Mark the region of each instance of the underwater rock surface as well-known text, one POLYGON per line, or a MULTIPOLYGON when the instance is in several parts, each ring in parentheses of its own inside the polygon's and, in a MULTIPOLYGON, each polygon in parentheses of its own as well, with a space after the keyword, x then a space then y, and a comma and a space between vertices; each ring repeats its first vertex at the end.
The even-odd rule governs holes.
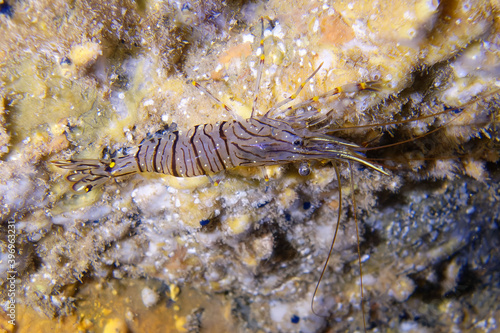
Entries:
POLYGON ((498 330, 499 305, 499 146, 500 5, 495 1, 304 1, 292 2, 146 1, 21 2, 5 1, 0 6, 0 100, 0 209, 1 225, 0 260, 1 304, 0 327, 7 331, 118 331, 227 332, 280 332, 363 331, 355 214, 359 227, 367 332, 493 332, 498 330), (256 105, 259 115, 295 91, 321 63, 321 70, 307 83, 297 100, 303 101, 345 84, 377 80, 378 91, 348 94, 311 103, 311 107, 330 118, 333 135, 371 147, 411 141, 381 150, 366 151, 369 158, 384 165, 390 176, 353 164, 353 188, 347 163, 339 163, 342 197, 332 163, 312 163, 309 176, 299 176, 297 164, 258 168, 237 168, 212 177, 183 178, 145 173, 109 183, 82 196, 71 193, 63 171, 50 164, 51 160, 74 158, 109 158, 139 144, 146 136, 176 123, 178 128, 250 116, 260 54, 257 46, 263 33, 265 62, 256 105), (15 225, 16 326, 9 325, 9 230, 15 225), (331 243, 341 201, 341 223, 334 250, 313 305, 317 315, 311 312, 311 300, 331 243), (193 78, 234 110, 234 116, 188 83, 193 78))

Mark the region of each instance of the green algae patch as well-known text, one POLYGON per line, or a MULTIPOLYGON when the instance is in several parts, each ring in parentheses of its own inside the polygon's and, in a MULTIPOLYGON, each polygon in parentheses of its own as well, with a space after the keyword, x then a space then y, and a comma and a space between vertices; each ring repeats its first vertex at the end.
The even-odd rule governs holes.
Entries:
POLYGON ((107 102, 103 101, 94 87, 54 74, 58 69, 53 63, 46 64, 43 68, 43 62, 36 61, 37 59, 30 58, 23 61, 14 73, 10 77, 4 88, 8 91, 7 97, 9 101, 8 108, 8 118, 9 126, 12 137, 11 142, 14 146, 32 135, 37 131, 50 131, 51 125, 60 123, 69 124, 75 123, 79 120, 86 124, 85 129, 89 142, 95 140, 97 132, 92 132, 92 128, 98 129, 97 125, 103 121, 96 119, 99 111, 107 109, 107 102))

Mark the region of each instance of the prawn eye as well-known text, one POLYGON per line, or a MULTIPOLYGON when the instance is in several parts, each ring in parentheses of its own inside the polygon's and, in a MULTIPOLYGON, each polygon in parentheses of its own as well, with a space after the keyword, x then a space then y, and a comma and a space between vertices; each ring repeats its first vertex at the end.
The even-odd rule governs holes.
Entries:
POLYGON ((296 146, 301 146, 303 143, 304 142, 300 139, 295 139, 297 140, 293 141, 293 145, 296 146))

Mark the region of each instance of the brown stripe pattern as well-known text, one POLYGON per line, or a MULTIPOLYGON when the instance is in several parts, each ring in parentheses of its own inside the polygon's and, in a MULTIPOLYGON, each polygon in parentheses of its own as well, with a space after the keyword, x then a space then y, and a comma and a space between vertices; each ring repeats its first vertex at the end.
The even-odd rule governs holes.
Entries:
POLYGON ((176 131, 168 133, 163 136, 152 138, 141 144, 135 156, 140 170, 144 172, 154 172, 168 174, 178 177, 190 177, 217 173, 227 168, 231 168, 235 166, 230 156, 230 150, 226 137, 227 129, 233 125, 226 122, 220 122, 222 123, 198 125, 186 132, 176 131))
POLYGON ((288 124, 277 120, 267 118, 257 119, 250 118, 243 121, 220 122, 215 124, 197 125, 186 132, 176 131, 168 133, 162 136, 152 138, 142 143, 135 155, 139 170, 143 172, 154 172, 168 174, 178 177, 190 177, 217 173, 225 169, 243 165, 263 166, 293 161, 299 153, 293 145, 293 141, 299 138, 288 124))

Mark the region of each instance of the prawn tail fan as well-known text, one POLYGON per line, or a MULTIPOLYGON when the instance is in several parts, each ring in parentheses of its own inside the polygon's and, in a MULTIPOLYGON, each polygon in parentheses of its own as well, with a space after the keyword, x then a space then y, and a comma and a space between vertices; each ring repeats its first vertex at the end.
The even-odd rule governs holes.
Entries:
POLYGON ((76 159, 51 161, 54 165, 60 168, 72 171, 66 178, 72 185, 72 190, 78 193, 86 193, 112 179, 136 173, 140 171, 136 161, 132 156, 126 156, 108 161, 95 159, 76 159))

